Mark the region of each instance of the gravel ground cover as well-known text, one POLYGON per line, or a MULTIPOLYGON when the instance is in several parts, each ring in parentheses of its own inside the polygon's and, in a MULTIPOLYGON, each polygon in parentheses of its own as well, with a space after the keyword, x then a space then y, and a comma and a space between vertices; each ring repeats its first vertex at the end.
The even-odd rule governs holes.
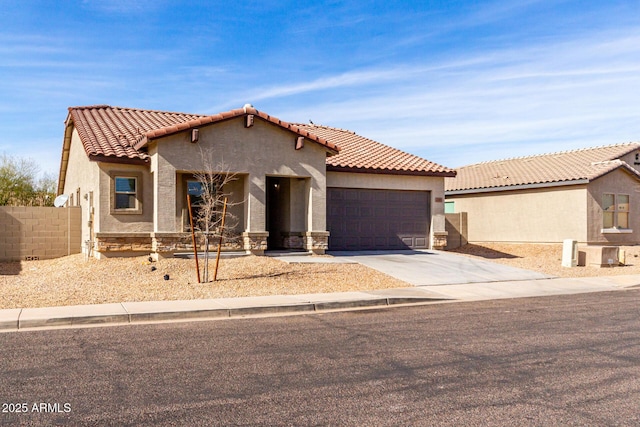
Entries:
MULTIPOLYGON (((587 277, 640 274, 640 246, 621 246, 620 249, 625 251, 626 259, 626 265, 613 267, 600 267, 582 266, 570 268, 561 266, 562 254, 562 244, 515 244, 493 243, 484 243, 480 245, 469 244, 452 251, 458 253, 516 267, 522 268, 560 277, 587 277)), ((578 251, 583 249, 579 244, 578 251)))
MULTIPOLYGON (((358 291, 406 287, 406 283, 358 264, 287 264, 275 258, 252 256, 221 260, 217 282, 197 283, 194 261, 185 259, 165 259, 158 262, 149 262, 147 257, 94 260, 79 254, 52 260, 12 262, 0 263, 0 309, 138 301, 177 300, 292 294, 358 291), (169 275, 169 281, 164 280, 165 273, 169 275)), ((451 252, 561 277, 588 277, 614 275, 640 274, 640 246, 620 247, 625 251, 627 265, 610 268, 583 267, 567 268, 561 266, 562 244, 514 244, 488 243, 481 246, 470 244, 451 252)), ((210 271, 213 276, 214 262, 210 262, 210 271)))
MULTIPOLYGON (((150 263, 147 257, 119 258, 98 260, 87 259, 80 254, 51 260, 12 262, 0 263, 0 309, 145 301, 203 299, 229 297, 338 292, 406 287, 405 283, 358 264, 288 264, 275 258, 251 256, 221 260, 217 282, 197 283, 194 260, 184 259, 166 259, 150 263), (164 280, 164 274, 169 274, 169 280, 164 280)), ((214 260, 210 264, 210 276, 213 277, 214 260)))

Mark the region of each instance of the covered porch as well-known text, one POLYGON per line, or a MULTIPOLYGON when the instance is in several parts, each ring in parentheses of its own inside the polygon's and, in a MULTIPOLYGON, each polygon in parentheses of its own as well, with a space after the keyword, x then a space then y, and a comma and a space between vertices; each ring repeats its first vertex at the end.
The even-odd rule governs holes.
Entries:
MULTIPOLYGON (((323 254, 328 248, 328 231, 315 231, 311 230, 313 207, 313 186, 311 177, 295 176, 267 176, 257 177, 244 173, 233 173, 232 178, 226 181, 223 187, 217 190, 225 195, 228 201, 222 250, 235 251, 242 250, 253 255, 262 255, 269 250, 287 250, 291 249, 304 250, 317 254, 323 254)), ((154 221, 154 232, 150 234, 151 253, 158 258, 172 256, 175 252, 193 251, 193 245, 188 200, 190 200, 192 216, 196 217, 199 213, 200 194, 203 184, 198 179, 198 173, 191 171, 180 171, 175 173, 175 185, 170 187, 157 185, 154 189, 156 193, 155 199, 160 206, 162 201, 175 200, 172 210, 160 207, 156 209, 157 217, 154 221)), ((202 236, 203 228, 194 218, 194 229, 199 250, 204 249, 202 236)))

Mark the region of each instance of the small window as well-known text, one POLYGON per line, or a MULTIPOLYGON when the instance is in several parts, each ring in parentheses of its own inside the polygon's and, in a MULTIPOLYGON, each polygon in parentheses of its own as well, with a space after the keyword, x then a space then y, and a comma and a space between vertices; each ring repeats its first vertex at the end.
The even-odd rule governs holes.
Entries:
POLYGON ((629 214, 630 208, 629 199, 629 195, 621 194, 615 194, 605 193, 602 200, 603 218, 603 229, 629 229, 629 214))
POLYGON ((618 228, 629 228, 629 195, 618 195, 617 198, 617 224, 616 224, 618 228))
MULTIPOLYGON (((186 185, 187 193, 190 197, 192 215, 195 223, 202 225, 203 217, 207 211, 205 199, 209 201, 215 203, 218 194, 216 184, 209 184, 194 180, 187 180, 186 185)), ((216 223, 220 216, 220 212, 212 212, 212 221, 216 223)), ((185 230, 190 230, 189 220, 188 216, 185 216, 185 230)), ((209 209, 213 209, 212 205, 209 209)))
POLYGON ((115 210, 124 209, 136 209, 136 199, 137 179, 133 177, 115 177, 115 210))
POLYGON ((112 214, 142 214, 142 174, 134 172, 123 173, 111 172, 111 205, 110 209, 112 214))
POLYGON ((445 206, 444 204, 445 210, 445 214, 448 213, 455 213, 455 202, 453 201, 445 201, 445 206))
POLYGON ((202 183, 199 181, 188 181, 187 184, 188 190, 188 194, 193 197, 191 197, 192 200, 197 197, 199 199, 200 199, 204 191, 204 187, 202 183))

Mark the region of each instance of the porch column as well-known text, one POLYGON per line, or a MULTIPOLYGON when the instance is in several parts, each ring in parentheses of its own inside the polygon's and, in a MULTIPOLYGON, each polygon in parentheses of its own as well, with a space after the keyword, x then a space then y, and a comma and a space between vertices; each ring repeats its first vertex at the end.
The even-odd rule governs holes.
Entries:
POLYGON ((315 254, 324 254, 328 247, 328 243, 329 233, 326 229, 326 175, 321 177, 316 177, 314 186, 314 179, 309 180, 307 184, 308 204, 308 227, 303 237, 304 245, 305 249, 315 254))
POLYGON ((151 160, 151 170, 153 178, 154 204, 153 218, 154 222, 154 232, 172 232, 181 231, 176 229, 176 194, 177 190, 176 175, 176 169, 156 152, 155 152, 151 160))
POLYGON ((243 247, 246 252, 256 255, 263 255, 267 247, 267 238, 269 233, 266 230, 266 179, 263 175, 261 179, 252 174, 247 177, 245 184, 246 206, 246 230, 242 233, 243 241, 243 247))

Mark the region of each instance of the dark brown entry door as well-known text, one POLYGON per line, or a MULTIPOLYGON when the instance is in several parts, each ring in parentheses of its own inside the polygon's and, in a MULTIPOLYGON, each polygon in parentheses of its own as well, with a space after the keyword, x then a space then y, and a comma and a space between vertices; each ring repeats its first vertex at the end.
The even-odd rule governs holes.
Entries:
POLYGON ((428 247, 428 242, 430 219, 430 191, 410 191, 344 188, 327 188, 327 226, 330 233, 329 242, 329 250, 374 250, 419 249, 428 247))

